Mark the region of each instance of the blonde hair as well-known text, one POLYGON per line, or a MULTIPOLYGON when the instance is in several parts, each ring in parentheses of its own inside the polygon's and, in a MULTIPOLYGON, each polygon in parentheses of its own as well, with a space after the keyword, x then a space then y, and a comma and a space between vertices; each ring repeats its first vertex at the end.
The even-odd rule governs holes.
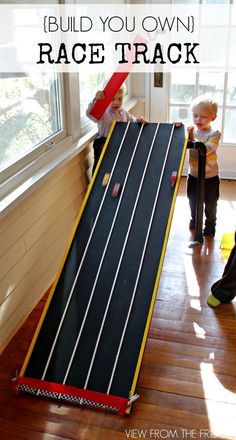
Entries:
POLYGON ((217 114, 218 108, 218 104, 213 98, 210 94, 205 94, 197 97, 192 101, 191 106, 191 110, 193 111, 198 107, 203 107, 207 108, 207 109, 211 115, 212 116, 216 116, 217 114))

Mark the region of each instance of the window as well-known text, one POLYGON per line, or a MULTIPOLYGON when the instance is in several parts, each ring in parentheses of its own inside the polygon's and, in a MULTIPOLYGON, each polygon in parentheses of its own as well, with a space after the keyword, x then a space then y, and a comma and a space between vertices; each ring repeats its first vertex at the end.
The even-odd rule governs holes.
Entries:
POLYGON ((222 144, 236 144, 236 83, 235 74, 219 72, 201 72, 196 74, 182 71, 176 71, 171 74, 170 96, 169 109, 169 119, 171 122, 181 120, 187 125, 185 126, 192 125, 192 117, 189 105, 193 98, 199 94, 212 93, 217 101, 219 106, 217 119, 212 124, 213 128, 218 128, 222 134, 222 144))
POLYGON ((98 90, 101 90, 104 84, 110 77, 104 72, 89 74, 83 70, 79 73, 80 95, 80 106, 81 124, 82 126, 87 123, 86 110, 88 106, 89 102, 91 102, 95 95, 98 90))
MULTIPOLYGON (((66 117, 66 107, 69 101, 70 90, 66 74, 57 73, 52 69, 46 72, 36 71, 31 72, 23 70, 23 62, 21 71, 0 72, 0 100, 1 104, 0 113, 0 213, 17 200, 17 198, 30 189, 48 174, 57 164, 72 141, 72 123, 69 127, 71 113, 66 117), (70 130, 70 137, 67 131, 66 120, 70 130)), ((15 24, 19 25, 17 37, 20 38, 21 26, 21 15, 14 14, 15 24)), ((7 4, 12 5, 37 3, 35 1, 31 2, 18 0, 10 0, 7 4)), ((37 14, 32 13, 32 32, 34 28, 34 20, 37 14)), ((57 0, 50 2, 58 4, 57 0)))
POLYGON ((62 90, 62 85, 60 77, 56 74, 46 73, 30 75, 22 73, 0 74, 0 98, 1 102, 0 123, 0 171, 2 171, 17 161, 26 157, 30 153, 35 152, 44 144, 44 149, 56 142, 63 136, 64 130, 64 124, 61 104, 62 90))
MULTIPOLYGON (((192 125, 192 117, 189 105, 195 96, 206 93, 211 93, 217 101, 219 106, 217 119, 212 123, 212 127, 217 128, 221 131, 222 135, 221 140, 221 144, 236 144, 236 83, 235 72, 227 71, 203 71, 196 73, 190 71, 176 70, 171 73, 169 96, 169 121, 175 121, 182 120, 186 126, 192 125)), ((227 37, 230 43, 227 47, 229 52, 227 55, 230 61, 231 69, 235 67, 235 48, 231 41, 232 38, 235 34, 235 29, 231 22, 231 17, 225 17, 226 22, 222 29, 219 26, 219 32, 222 32, 222 39, 227 37)), ((236 0, 218 0, 213 2, 212 0, 200 0, 194 2, 201 4, 214 4, 218 3, 233 4, 236 0)), ((218 46, 214 45, 214 41, 212 41, 212 58, 219 58, 219 54, 222 52, 218 46)), ((189 0, 172 0, 172 3, 193 3, 189 0)), ((203 32, 208 31, 207 23, 204 23, 203 32)))

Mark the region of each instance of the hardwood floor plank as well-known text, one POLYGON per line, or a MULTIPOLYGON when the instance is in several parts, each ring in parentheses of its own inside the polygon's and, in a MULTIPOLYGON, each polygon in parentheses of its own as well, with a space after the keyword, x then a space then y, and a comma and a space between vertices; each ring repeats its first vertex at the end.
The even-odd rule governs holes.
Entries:
POLYGON ((13 431, 11 425, 9 428, 9 424, 4 422, 1 422, 0 432, 0 436, 1 440, 10 440, 11 438, 15 440, 66 440, 66 438, 57 436, 42 432, 33 431, 28 429, 28 427, 24 428, 17 427, 17 431, 15 428, 13 431), (12 433, 12 438, 11 436, 12 433))

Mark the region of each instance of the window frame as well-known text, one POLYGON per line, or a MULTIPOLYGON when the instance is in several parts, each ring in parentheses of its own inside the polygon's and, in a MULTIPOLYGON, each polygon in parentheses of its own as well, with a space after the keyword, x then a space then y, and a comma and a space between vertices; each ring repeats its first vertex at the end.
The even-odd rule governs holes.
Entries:
MULTIPOLYGON (((62 73, 54 73, 57 75, 58 85, 58 94, 59 112, 62 124, 62 128, 57 132, 48 137, 14 159, 0 171, 0 204, 8 196, 10 192, 15 190, 20 185, 45 163, 45 156, 52 157, 52 153, 56 154, 58 150, 58 145, 67 140, 68 135, 68 126, 67 107, 66 94, 68 91, 68 87, 66 91, 65 82, 66 74, 62 73)), ((6 4, 36 4, 36 1, 22 0, 9 0, 6 4)), ((64 0, 52 0, 51 3, 64 3, 64 0)), ((41 2, 47 4, 48 0, 44 0, 41 2)))
POLYGON ((78 73, 60 73, 62 86, 61 95, 61 110, 64 121, 64 132, 62 137, 62 131, 46 141, 40 144, 38 148, 26 154, 22 158, 0 173, 2 180, 0 183, 0 218, 17 205, 21 199, 32 192, 34 188, 44 181, 57 169, 62 166, 74 157, 87 146, 89 145, 96 135, 96 127, 91 128, 86 135, 82 134, 80 126, 79 98, 78 73))

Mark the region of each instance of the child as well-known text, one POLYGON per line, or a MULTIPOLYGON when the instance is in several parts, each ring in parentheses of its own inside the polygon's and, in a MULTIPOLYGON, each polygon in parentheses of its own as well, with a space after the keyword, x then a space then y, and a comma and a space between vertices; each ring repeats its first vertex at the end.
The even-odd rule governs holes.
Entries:
POLYGON ((123 99, 126 93, 126 87, 124 83, 118 91, 100 120, 98 121, 89 113, 95 101, 99 99, 105 99, 105 95, 103 91, 97 91, 94 99, 89 105, 87 109, 86 114, 90 119, 97 123, 98 127, 98 136, 95 140, 93 145, 94 153, 94 163, 92 173, 93 175, 100 156, 108 134, 112 124, 112 120, 127 122, 129 121, 134 122, 148 123, 147 122, 146 118, 142 117, 137 118, 132 115, 122 107, 123 103, 123 99))
POLYGON ((207 301, 208 305, 212 307, 217 307, 221 304, 231 302, 235 298, 236 294, 236 231, 235 233, 235 244, 230 254, 228 261, 226 265, 221 279, 217 281, 212 285, 211 290, 212 293, 208 296, 207 301))
MULTIPOLYGON (((193 101, 191 106, 193 117, 194 126, 188 127, 189 139, 191 141, 196 140, 204 143, 206 147, 206 161, 205 184, 205 225, 203 233, 206 236, 214 236, 215 234, 217 202, 219 197, 219 170, 216 151, 218 147, 221 135, 219 131, 211 128, 211 122, 215 120, 217 116, 218 105, 215 101, 206 95, 201 95, 193 101)), ((187 195, 189 199, 191 214, 191 218, 189 226, 190 230, 195 229, 196 208, 197 188, 198 166, 198 151, 190 148, 189 153, 189 172, 187 180, 187 195)))

